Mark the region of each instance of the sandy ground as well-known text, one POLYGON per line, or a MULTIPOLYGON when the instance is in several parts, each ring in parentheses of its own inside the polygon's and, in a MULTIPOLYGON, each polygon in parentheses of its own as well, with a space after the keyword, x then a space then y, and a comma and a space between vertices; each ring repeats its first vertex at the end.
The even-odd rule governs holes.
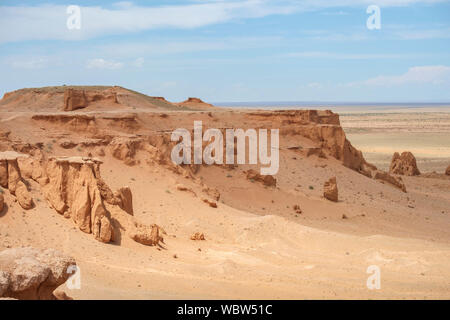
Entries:
POLYGON ((365 110, 361 107, 359 110, 345 111, 340 114, 341 123, 353 145, 364 152, 365 159, 383 169, 388 169, 394 152, 409 151, 416 155, 419 169, 426 172, 444 172, 450 161, 450 107, 435 108, 410 108, 379 110, 365 110))
MULTIPOLYGON (((58 249, 74 257, 81 270, 81 289, 73 290, 63 287, 67 294, 77 299, 389 299, 450 299, 450 177, 404 177, 408 193, 378 182, 345 167, 334 158, 305 157, 300 153, 285 147, 308 142, 292 137, 280 141, 282 149, 276 189, 246 180, 243 172, 247 167, 239 167, 230 171, 220 167, 202 167, 197 175, 208 185, 220 189, 221 197, 217 208, 211 208, 192 193, 177 190, 175 186, 180 183, 196 188, 193 182, 162 167, 146 164, 144 154, 138 153, 136 157, 143 161, 131 167, 105 153, 101 170, 103 178, 113 190, 127 184, 132 189, 135 217, 146 223, 156 223, 166 229, 165 243, 161 248, 144 246, 124 237, 117 243, 106 244, 95 241, 91 235, 83 233, 71 222, 50 208, 40 192, 38 184, 32 181, 29 186, 37 207, 27 211, 22 210, 8 191, 4 191, 7 207, 0 215, 0 250, 10 247, 29 246, 58 249), (322 197, 322 185, 331 176, 337 176, 340 201, 334 204, 322 197), (367 268, 374 265, 381 270, 381 289, 369 290, 367 286, 367 268), (190 236, 195 232, 204 232, 206 241, 191 241, 190 236), (299 215, 293 210, 295 204, 303 209, 299 215)), ((61 139, 87 139, 88 133, 82 130, 71 130, 68 126, 30 120, 30 116, 40 111, 20 112, 0 112, 0 125, 12 131, 11 136, 15 141, 33 142, 42 141, 48 154, 67 155, 85 155, 97 152, 97 147, 62 149, 58 144, 61 139)), ((374 125, 360 124, 373 116, 344 116, 340 119, 351 140, 360 150, 375 150, 376 157, 385 152, 421 149, 432 158, 446 158, 445 142, 439 141, 432 145, 414 140, 408 145, 400 139, 391 145, 386 142, 406 132, 356 132, 374 125)), ((226 111, 210 111, 211 115, 193 112, 189 117, 182 113, 170 112, 163 117, 138 110, 139 120, 145 130, 161 130, 191 123, 194 118, 211 118, 222 126, 238 126, 237 115, 226 111)), ((383 115, 377 123, 386 126, 386 119, 383 115)), ((432 139, 442 132, 433 132, 428 139, 432 139)))

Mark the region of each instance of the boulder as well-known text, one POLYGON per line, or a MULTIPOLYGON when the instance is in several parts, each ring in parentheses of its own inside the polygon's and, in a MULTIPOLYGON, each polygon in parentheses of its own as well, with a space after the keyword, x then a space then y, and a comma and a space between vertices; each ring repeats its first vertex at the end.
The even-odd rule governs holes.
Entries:
POLYGON ((56 288, 65 283, 71 274, 67 272, 68 267, 76 264, 74 259, 66 256, 59 252, 52 249, 42 250, 29 247, 9 249, 0 252, 0 297, 8 297, 23 300, 53 300, 57 298, 52 294, 56 288))
POLYGON ((33 201, 25 184, 21 181, 19 181, 18 185, 17 183, 16 192, 15 190, 17 200, 21 207, 26 210, 31 209, 33 206, 33 201))
POLYGON ((397 151, 393 156, 390 167, 389 172, 391 174, 396 174, 400 175, 413 176, 420 175, 420 172, 417 166, 416 159, 411 152, 404 152, 400 155, 397 151))
POLYGON ((96 216, 94 219, 94 225, 93 232, 95 239, 101 242, 107 243, 113 240, 113 231, 111 223, 109 218, 108 218, 104 215, 99 215, 101 216, 96 216))
POLYGON ((325 198, 331 201, 338 202, 338 190, 336 177, 333 177, 324 183, 324 193, 323 193, 325 198))
POLYGON ((245 171, 248 180, 251 180, 261 182, 266 186, 276 186, 276 179, 271 175, 262 175, 252 169, 245 171))
POLYGON ((201 240, 205 240, 205 237, 203 233, 197 232, 193 234, 190 238, 192 240, 197 241, 201 240))
POLYGON ((378 170, 379 171, 376 171, 373 178, 380 181, 384 183, 385 182, 390 184, 406 193, 406 187, 401 178, 402 177, 395 177, 386 172, 378 170))
POLYGON ((217 203, 214 201, 210 200, 207 198, 202 198, 202 201, 207 204, 211 207, 213 208, 217 208, 217 203))
POLYGON ((130 238, 137 242, 145 245, 152 246, 158 245, 161 240, 162 243, 163 239, 159 234, 159 227, 155 224, 149 226, 136 222, 134 222, 133 226, 129 233, 130 238))
POLYGON ((450 176, 450 165, 449 165, 446 170, 445 173, 446 175, 450 176))
POLYGON ((127 186, 121 188, 115 192, 114 197, 116 198, 121 209, 128 213, 128 214, 133 215, 134 213, 133 209, 133 205, 131 189, 127 186))

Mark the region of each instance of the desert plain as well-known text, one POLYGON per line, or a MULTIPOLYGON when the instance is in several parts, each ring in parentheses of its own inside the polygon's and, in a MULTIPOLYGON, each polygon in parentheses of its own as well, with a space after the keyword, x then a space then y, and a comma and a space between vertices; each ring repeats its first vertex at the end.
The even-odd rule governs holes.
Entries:
MULTIPOLYGON (((74 299, 450 299, 450 175, 444 173, 450 164, 450 107, 374 110, 361 108, 322 110, 263 110, 215 107, 193 97, 181 103, 171 103, 160 97, 151 97, 120 87, 48 87, 20 90, 6 94, 0 102, 0 160, 4 167, 2 183, 3 208, 0 212, 0 251, 23 247, 52 248, 74 259, 80 271, 80 287, 75 289, 63 284, 58 288, 74 299), (193 122, 200 120, 206 128, 279 128, 279 172, 270 178, 259 175, 259 167, 254 165, 174 165, 169 158, 173 144, 169 134, 177 128, 193 129, 193 122), (389 173, 393 154, 409 151, 417 158, 418 175, 389 173), (324 197, 324 185, 335 176, 337 181, 336 202, 324 197), (380 288, 368 288, 369 266, 376 266, 380 271, 380 288)), ((399 163, 409 170, 412 163, 399 163)))

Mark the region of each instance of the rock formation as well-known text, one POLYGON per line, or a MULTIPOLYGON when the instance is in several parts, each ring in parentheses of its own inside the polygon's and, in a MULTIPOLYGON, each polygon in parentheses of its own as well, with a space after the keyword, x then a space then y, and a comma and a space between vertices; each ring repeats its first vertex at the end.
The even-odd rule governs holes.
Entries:
POLYGON ((445 174, 449 176, 450 176, 450 164, 446 169, 445 174))
POLYGON ((65 90, 64 95, 64 111, 71 111, 87 107, 88 102, 87 101, 86 95, 84 90, 77 90, 70 88, 65 90))
POLYGON ((142 142, 142 140, 137 138, 115 137, 111 142, 109 146, 112 155, 117 159, 124 161, 125 164, 132 166, 136 164, 134 157, 139 146, 142 142))
POLYGON ((153 246, 158 245, 159 241, 163 242, 163 238, 160 236, 159 231, 160 227, 155 224, 149 226, 136 222, 135 221, 129 232, 130 238, 139 243, 146 245, 153 246))
POLYGON ((205 237, 203 233, 197 232, 193 234, 190 239, 196 241, 206 240, 205 239, 205 237))
POLYGON ((52 294, 56 288, 65 283, 72 273, 68 272, 69 266, 76 266, 74 259, 66 256, 59 252, 52 249, 42 250, 29 247, 9 249, 0 252, 0 297, 9 297, 22 300, 53 300, 57 298, 52 294))
POLYGON ((382 182, 385 182, 390 184, 406 193, 406 187, 401 178, 402 177, 395 177, 386 172, 378 170, 379 171, 376 171, 374 176, 373 178, 382 182))
POLYGON ((22 176, 18 163, 18 158, 28 158, 28 155, 23 154, 12 151, 7 151, 3 152, 0 152, 0 186, 9 190, 12 195, 15 195, 18 201, 22 208, 27 210, 33 208, 33 201, 26 185, 25 181, 22 176))
POLYGON ((106 101, 112 103, 118 103, 117 94, 115 88, 110 88, 102 90, 87 90, 81 89, 67 88, 64 92, 64 111, 71 111, 79 109, 86 108, 90 103, 98 101, 106 101))
POLYGON ((404 152, 400 155, 397 151, 393 156, 390 167, 389 172, 391 174, 396 174, 400 175, 413 176, 420 175, 420 172, 417 166, 416 159, 411 152, 404 152))
POLYGON ((211 207, 213 208, 217 208, 217 203, 214 201, 210 200, 207 198, 202 198, 202 201, 207 204, 211 207))
POLYGON ((323 194, 325 198, 331 201, 338 202, 338 190, 336 177, 333 177, 324 183, 324 190, 323 194))
POLYGON ((117 199, 118 204, 122 210, 123 210, 129 214, 132 215, 134 214, 133 207, 132 195, 131 190, 128 186, 125 186, 116 191, 114 194, 115 199, 117 199))
POLYGON ((184 107, 194 109, 199 109, 201 110, 210 109, 214 107, 213 105, 205 102, 198 98, 193 97, 189 97, 188 99, 182 102, 176 103, 177 106, 184 107))
POLYGON ((273 176, 269 175, 262 175, 260 174, 256 171, 252 169, 251 169, 245 172, 248 180, 256 181, 261 182, 266 186, 276 186, 276 180, 273 176))
POLYGON ((160 241, 162 237, 157 241, 152 230, 153 226, 147 227, 134 220, 132 193, 129 187, 123 187, 113 193, 107 184, 102 179, 100 173, 100 165, 102 161, 96 158, 88 157, 53 157, 46 159, 35 157, 29 157, 12 152, 0 153, 0 181, 2 186, 10 188, 11 194, 15 194, 20 205, 24 208, 28 209, 32 203, 25 184, 22 180, 21 171, 29 178, 38 182, 45 197, 51 207, 66 218, 71 218, 81 231, 88 233, 92 233, 97 240, 106 243, 114 240, 114 228, 113 220, 119 221, 121 228, 117 228, 116 231, 132 232, 136 241, 146 244, 160 241), (105 203, 112 206, 107 209, 105 203), (19 162, 16 160, 21 157, 19 162))
POLYGON ((93 233, 96 239, 103 242, 109 242, 112 238, 112 229, 109 214, 105 209, 97 181, 100 177, 100 173, 99 166, 101 161, 94 158, 70 157, 51 158, 47 164, 46 172, 50 182, 43 187, 44 193, 50 205, 59 213, 68 218, 72 218, 81 231, 88 233, 93 233))

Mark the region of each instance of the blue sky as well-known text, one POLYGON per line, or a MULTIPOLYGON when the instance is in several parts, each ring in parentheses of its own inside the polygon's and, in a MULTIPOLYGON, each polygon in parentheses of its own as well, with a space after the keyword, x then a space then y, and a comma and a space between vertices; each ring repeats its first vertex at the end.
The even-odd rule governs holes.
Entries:
POLYGON ((450 2, 445 0, 271 0, 219 1, 215 0, 107 2, 103 1, 0 1, 0 95, 18 88, 68 84, 98 85, 119 85, 151 95, 164 96, 172 101, 180 101, 189 96, 197 96, 210 102, 263 101, 430 102, 450 102, 450 2), (81 6, 81 30, 69 30, 66 25, 68 4, 81 6), (366 21, 370 15, 365 12, 369 5, 378 5, 381 10, 381 30, 368 30, 366 21))

